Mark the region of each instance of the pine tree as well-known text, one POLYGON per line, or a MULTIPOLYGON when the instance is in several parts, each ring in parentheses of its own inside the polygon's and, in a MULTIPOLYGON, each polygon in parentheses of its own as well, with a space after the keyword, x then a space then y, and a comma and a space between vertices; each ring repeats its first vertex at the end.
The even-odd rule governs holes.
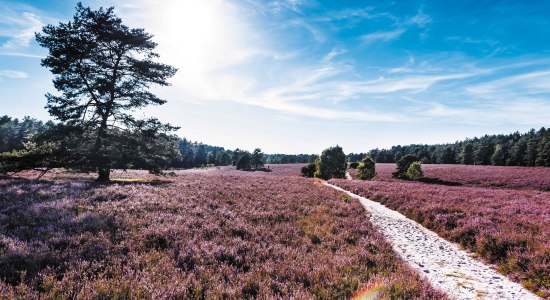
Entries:
POLYGON ((491 163, 491 157, 493 153, 493 145, 486 136, 480 141, 478 148, 475 153, 475 163, 481 165, 490 165, 491 163))
POLYGON ((455 157, 455 153, 451 146, 447 146, 442 152, 440 161, 444 164, 455 164, 456 162, 455 157))
POLYGON ((498 144, 495 149, 495 151, 491 158, 491 164, 494 165, 498 166, 502 166, 506 165, 507 148, 504 146, 500 144, 498 144))
POLYGON ((541 142, 539 145, 537 153, 536 166, 550 166, 550 138, 545 137, 541 142))
POLYGON ((263 158, 263 153, 260 148, 257 148, 253 151, 251 159, 251 164, 255 166, 254 167, 257 171, 258 167, 262 167, 264 165, 263 158))
POLYGON ((534 130, 531 130, 528 137, 524 160, 526 166, 535 166, 537 155, 538 142, 538 138, 535 133, 534 130))
POLYGON ((472 144, 470 143, 468 143, 464 145, 461 155, 462 163, 462 164, 469 165, 473 164, 474 162, 474 148, 472 144))
POLYGON ((141 29, 127 27, 114 13, 114 8, 92 10, 79 3, 72 22, 44 26, 42 33, 35 35, 38 43, 49 50, 48 56, 42 60, 42 65, 50 69, 54 76, 54 87, 62 93, 58 95, 47 94, 47 108, 50 114, 66 126, 76 127, 81 130, 80 140, 74 147, 72 154, 78 157, 70 167, 98 172, 98 181, 109 181, 111 167, 137 166, 157 173, 167 157, 174 155, 173 138, 168 134, 176 128, 152 118, 137 120, 130 112, 151 105, 160 105, 166 102, 148 91, 152 85, 169 86, 167 80, 176 73, 176 68, 153 61, 159 56, 153 51, 157 45, 152 40, 152 36, 141 29))

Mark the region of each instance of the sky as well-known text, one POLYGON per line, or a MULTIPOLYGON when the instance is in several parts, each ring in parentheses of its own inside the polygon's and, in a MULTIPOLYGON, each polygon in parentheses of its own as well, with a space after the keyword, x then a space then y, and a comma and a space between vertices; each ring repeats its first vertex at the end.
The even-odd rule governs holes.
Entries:
MULTIPOLYGON (((168 101, 165 105, 146 108, 136 114, 146 116, 152 115, 181 128, 177 133, 183 137, 213 145, 252 150, 257 147, 268 153, 319 153, 325 148, 338 144, 347 152, 365 152, 371 149, 415 143, 446 143, 486 134, 511 133, 550 125, 550 1, 428 1, 236 0, 137 0, 133 1, 89 0, 81 3, 94 8, 114 6, 116 13, 127 26, 143 28, 154 36, 160 61, 178 68, 177 74, 169 80, 172 86, 152 89, 157 95, 168 101)), ((16 117, 30 116, 48 121, 45 93, 55 93, 50 72, 39 64, 48 53, 35 42, 34 35, 43 25, 71 21, 77 1, 59 0, 24 1, 0 0, 0 114, 16 117)))

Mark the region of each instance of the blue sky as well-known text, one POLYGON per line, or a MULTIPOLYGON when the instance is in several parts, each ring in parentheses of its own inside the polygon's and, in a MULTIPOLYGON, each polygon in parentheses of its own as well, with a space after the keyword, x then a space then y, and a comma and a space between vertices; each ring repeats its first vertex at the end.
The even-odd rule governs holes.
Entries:
MULTIPOLYGON (((142 27, 155 36, 161 61, 180 69, 171 80, 172 86, 155 89, 157 94, 169 101, 166 105, 149 108, 136 114, 151 115, 181 127, 179 134, 192 139, 229 148, 260 148, 269 153, 318 153, 328 146, 339 144, 348 152, 361 152, 377 147, 414 143, 444 143, 484 134, 505 133, 549 126, 550 106, 550 1, 393 1, 247 0, 121 1, 93 0, 82 3, 93 8, 115 6, 118 15, 131 27, 142 27)), ((72 16, 77 1, 22 1, 2 0, 0 8, 0 113, 18 117, 28 115, 45 120, 49 118, 45 105, 45 92, 54 92, 49 72, 39 64, 47 52, 34 42, 34 33, 47 23, 67 22, 72 16)))

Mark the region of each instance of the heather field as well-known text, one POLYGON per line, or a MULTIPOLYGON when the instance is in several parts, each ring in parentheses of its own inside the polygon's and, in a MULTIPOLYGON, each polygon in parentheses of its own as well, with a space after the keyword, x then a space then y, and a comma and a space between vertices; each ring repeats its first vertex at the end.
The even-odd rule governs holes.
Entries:
MULTIPOLYGON (((432 181, 439 180, 435 183, 450 185, 472 186, 517 189, 531 189, 545 191, 550 191, 550 168, 540 167, 491 166, 466 165, 423 164, 422 167, 425 177, 432 181)), ((377 180, 386 181, 396 181, 392 177, 391 173, 395 170, 395 164, 385 163, 376 163, 377 180)), ((351 169, 349 171, 354 178, 358 170, 351 169)))
POLYGON ((360 204, 314 180, 298 177, 300 165, 287 166, 271 166, 273 172, 241 172, 228 168, 182 171, 159 180, 140 172, 114 172, 112 184, 94 184, 87 175, 56 172, 46 175, 43 180, 15 179, 0 180, 0 298, 37 299, 201 299, 289 298, 306 299, 346 299, 361 289, 365 293, 379 293, 385 299, 441 299, 445 296, 431 287, 397 257, 390 246, 365 218, 365 212, 360 204))
MULTIPOLYGON (((544 186, 544 178, 529 177, 525 178, 526 186, 521 186, 518 175, 506 177, 518 168, 473 167, 465 166, 444 166, 425 166, 425 176, 439 175, 446 180, 460 181, 465 184, 493 186, 492 188, 469 186, 450 186, 442 184, 432 184, 399 180, 385 180, 390 169, 387 165, 377 166, 379 176, 377 181, 343 180, 331 180, 330 182, 347 190, 383 204, 390 208, 398 211, 449 240, 456 242, 479 255, 487 261, 495 265, 498 270, 543 297, 550 297, 550 193, 534 189, 544 186), (499 178, 503 178, 502 185, 509 187, 515 187, 523 189, 497 188, 492 184, 484 182, 484 178, 497 182, 499 178), (483 170, 492 170, 498 174, 491 174, 483 170), (479 170, 468 175, 468 170, 479 170)), ((540 174, 548 171, 541 169, 532 169, 540 174)), ((527 168, 520 168, 524 175, 528 176, 527 168)))

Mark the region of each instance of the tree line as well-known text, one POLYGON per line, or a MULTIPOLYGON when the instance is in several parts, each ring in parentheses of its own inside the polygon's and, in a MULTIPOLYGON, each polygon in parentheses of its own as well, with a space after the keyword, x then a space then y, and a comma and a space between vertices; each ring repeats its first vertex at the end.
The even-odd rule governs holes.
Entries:
POLYGON ((406 155, 415 155, 422 163, 431 164, 454 164, 477 165, 516 166, 550 166, 550 130, 543 127, 539 130, 532 129, 525 133, 516 132, 511 134, 487 135, 449 144, 424 145, 416 144, 401 146, 394 146, 389 149, 373 149, 365 153, 351 153, 346 156, 349 162, 357 162, 368 156, 372 157, 377 163, 394 163, 406 155))
MULTIPOLYGON (((249 168, 254 168, 269 164, 307 163, 312 162, 318 157, 317 155, 303 154, 292 155, 286 154, 265 154, 258 148, 251 153, 245 150, 237 149, 233 150, 227 149, 173 136, 171 142, 174 149, 171 156, 166 157, 161 164, 162 168, 190 168, 210 166, 225 166, 232 165, 236 166, 240 159, 248 156, 253 164, 249 168)), ((24 150, 26 145, 39 143, 59 125, 52 121, 43 122, 27 116, 21 119, 10 117, 6 115, 0 117, 0 153, 6 153, 24 150)), ((132 166, 123 164, 116 167, 123 168, 132 168, 132 166)), ((246 169, 248 166, 243 159, 241 166, 246 169)))

